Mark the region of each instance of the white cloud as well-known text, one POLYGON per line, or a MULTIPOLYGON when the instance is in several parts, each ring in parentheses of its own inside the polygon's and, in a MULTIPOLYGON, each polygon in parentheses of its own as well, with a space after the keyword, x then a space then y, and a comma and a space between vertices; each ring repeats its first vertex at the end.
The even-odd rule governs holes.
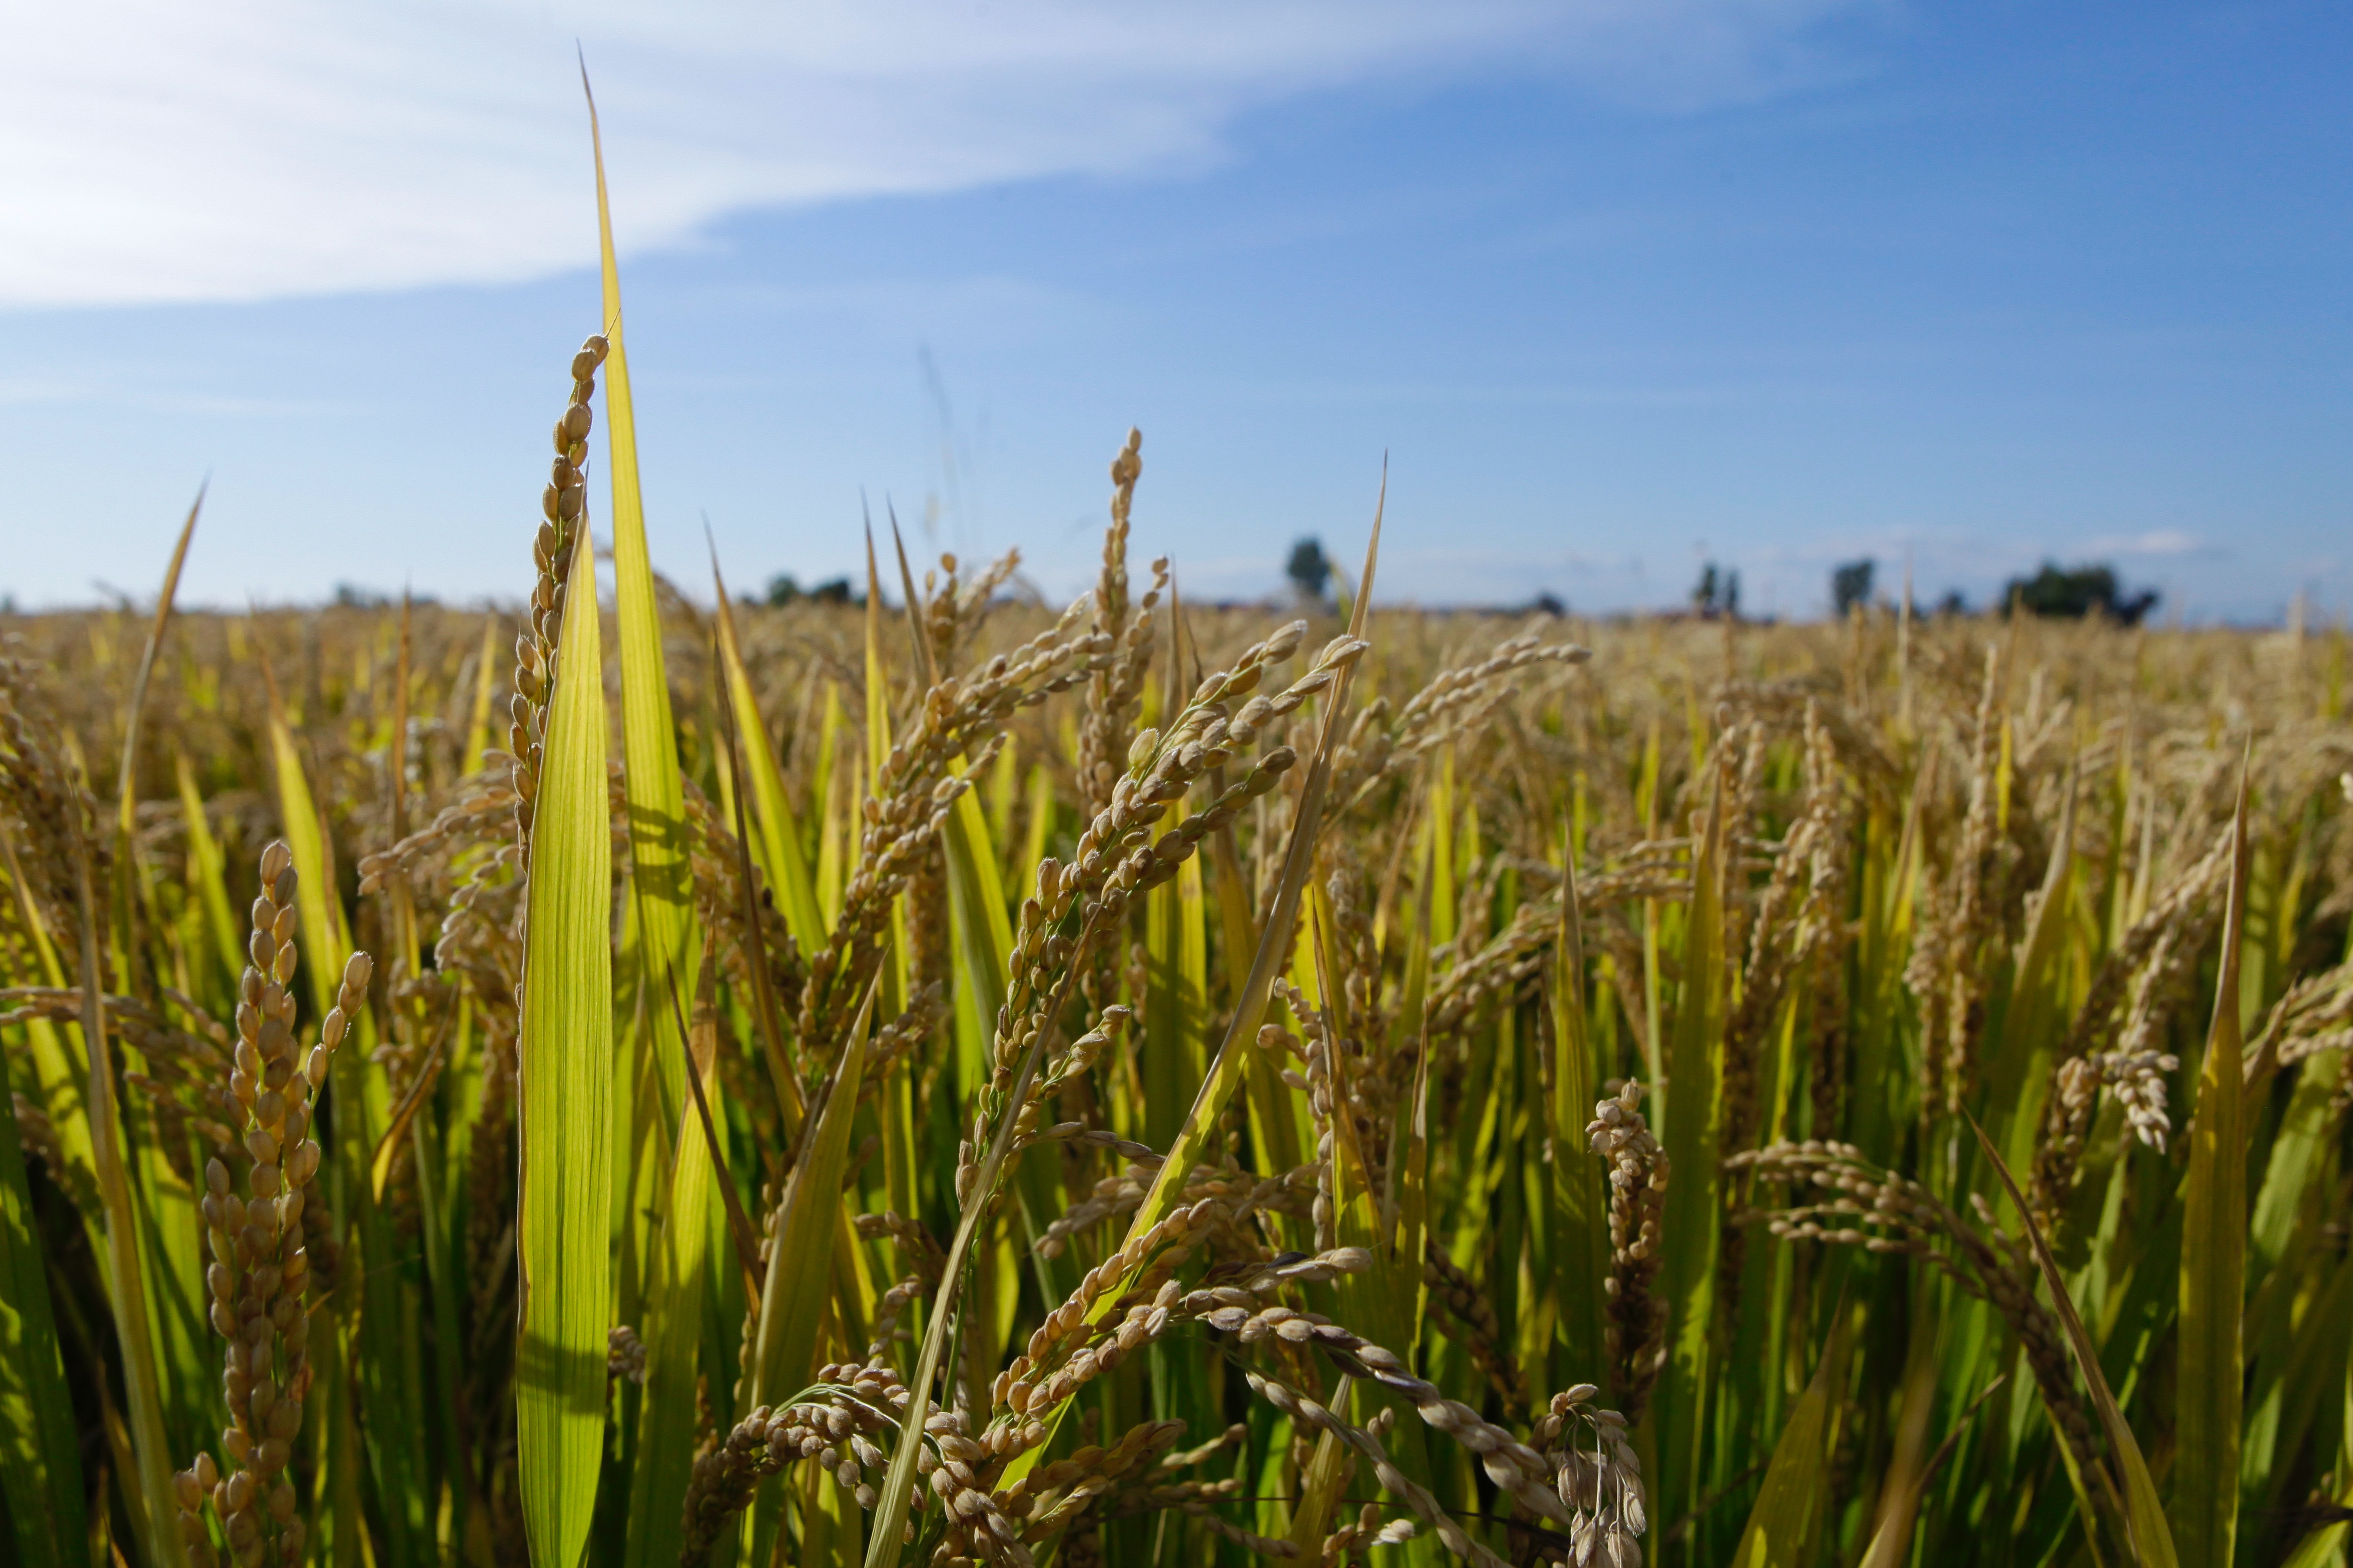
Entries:
POLYGON ((2088 541, 2084 548, 2090 554, 2114 554, 2128 556, 2179 556, 2212 553, 2214 548, 2185 531, 2172 529, 2150 531, 2132 535, 2103 535, 2088 541))
POLYGON ((994 5, 938 0, 680 0, 661 5, 578 0, 90 0, 14 9, 0 72, 0 305, 41 306, 231 300, 528 279, 581 264, 593 232, 573 42, 584 45, 600 92, 621 242, 631 248, 687 244, 716 217, 750 207, 887 193, 942 191, 1054 174, 1130 174, 1211 161, 1238 115, 1288 96, 1370 79, 1422 83, 1494 68, 1567 73, 1610 95, 1675 108, 1750 96, 1810 73, 1814 25, 1876 0, 1025 0, 994 5))

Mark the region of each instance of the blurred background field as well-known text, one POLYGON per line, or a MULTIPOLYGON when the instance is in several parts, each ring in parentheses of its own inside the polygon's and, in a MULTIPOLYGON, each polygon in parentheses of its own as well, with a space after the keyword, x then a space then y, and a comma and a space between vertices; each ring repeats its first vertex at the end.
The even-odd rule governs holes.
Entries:
MULTIPOLYGON (((1438 1405, 1358 1383, 1357 1436, 1388 1445, 1402 1475, 1358 1466, 1254 1378, 1327 1397, 1312 1341, 1155 1330, 1134 1362, 1066 1380, 1074 1416, 1049 1454, 1125 1435, 1145 1463, 1015 1523, 1022 1552, 1124 1563, 1371 1551, 1372 1531, 1411 1521, 1419 1543, 1444 1519, 1509 1562, 1574 1550, 1584 1530, 1660 1562, 2159 1562, 2126 1524, 2135 1465, 2173 1514, 2229 1516, 2242 1562, 2337 1560, 2353 1304, 2343 1219, 2353 881, 2341 634, 2131 631, 2099 621, 1912 616, 1858 603, 1845 623, 1757 627, 1729 616, 1620 621, 1374 611, 1330 759, 1296 936, 1277 955, 1271 1032, 1237 1047, 1247 1066, 1217 1108, 1187 1199, 1241 1205, 1238 1218, 1153 1246, 1196 1291, 1361 1246, 1334 1283, 1257 1286, 1392 1348, 1438 1405), (1480 1469, 1478 1430, 1514 1433, 1577 1473, 1537 1422, 1576 1384, 1632 1420, 1626 1472, 1647 1485, 1646 1535, 1600 1497, 1554 1519, 1480 1469), (2216 1054, 2243 1078, 2241 1258, 2184 1219, 2216 1054), (2028 1194, 2133 1436, 2127 1460, 2063 1332, 1973 1116, 2028 1194), (2211 1275, 2244 1301, 2244 1404, 2224 1414, 2193 1404, 2189 1281, 2211 1275), (2237 1454, 2227 1508, 2185 1469, 2189 1444, 2226 1426, 2237 1454), (2242 901, 2233 905, 2231 826, 2249 751, 2242 901)), ((364 1532, 376 1562, 522 1561, 533 1483, 517 1465, 516 873, 506 758, 517 620, 422 605, 174 618, 157 651, 124 793, 114 773, 150 622, 126 612, 11 622, 7 1037, 28 1237, 47 1279, 90 1537, 157 1562, 94 1173, 74 1019, 79 1017, 71 792, 85 776, 111 805, 84 816, 158 1384, 156 1413, 173 1468, 223 1421, 195 1203, 263 846, 299 846, 305 927, 377 954, 363 1054, 338 1057, 311 1337, 345 1356, 294 1449, 292 1511, 327 1561, 364 1532)), ((839 1068, 849 995, 836 978, 877 975, 878 1060, 835 1153, 844 1227, 808 1327, 810 1363, 874 1363, 905 1378, 976 1148, 959 1130, 986 1103, 987 999, 1022 972, 1040 858, 1083 858, 1078 840, 1206 673, 1278 623, 1261 610, 1196 608, 1111 572, 1060 635, 1124 651, 972 753, 971 788, 924 832, 870 733, 914 743, 997 655, 1055 631, 1044 611, 933 574, 902 604, 712 606, 655 580, 702 980, 652 978, 620 763, 628 746, 620 663, 605 665, 613 779, 609 1395, 576 1536, 594 1561, 668 1561, 681 1543, 843 1563, 864 1552, 859 1504, 882 1481, 881 1442, 843 1492, 813 1462, 698 1535, 688 1493, 747 1414, 761 1242, 839 1068), (708 1203, 683 1302, 664 1290, 670 1190, 699 1113, 660 1059, 693 1023, 726 1204, 708 1203)), ((1303 762, 1117 918, 1114 939, 1077 962, 1053 1051, 1105 1005, 1134 1019, 1067 1066, 1034 1149, 974 1247, 961 1348, 937 1395, 976 1437, 1012 1417, 999 1373, 1083 1272, 1117 1252, 1235 1016, 1282 887, 1303 762)), ((1316 746, 1324 698, 1271 721, 1235 763, 1316 746)), ((1347 605, 1307 604, 1293 662, 1344 633, 1347 605)), ((1021 1497, 1000 1457, 970 1480, 1021 1497)))

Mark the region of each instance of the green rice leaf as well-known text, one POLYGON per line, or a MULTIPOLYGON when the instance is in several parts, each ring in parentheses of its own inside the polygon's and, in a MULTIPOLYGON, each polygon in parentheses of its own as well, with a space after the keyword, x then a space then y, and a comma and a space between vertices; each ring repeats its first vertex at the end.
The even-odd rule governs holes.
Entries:
POLYGON ((2174 1519, 2182 1552, 2191 1563, 2230 1563, 2237 1531, 2243 1388, 2242 1325, 2247 1247, 2246 1141, 2239 958, 2244 936, 2248 880, 2247 779, 2243 773, 2232 829, 2232 862, 2214 1012, 2200 1077, 2190 1142, 2180 1269, 2174 1519))
POLYGON ((1666 1051, 1662 1141, 1671 1166, 1662 1229, 1662 1284, 1669 1305, 1669 1357, 1659 1394, 1651 1406, 1660 1436, 1662 1506, 1671 1510, 1697 1507, 1703 1475, 1700 1451, 1707 1428, 1720 1232, 1718 1163, 1722 1117, 1723 1024, 1725 1013, 1723 889, 1725 828, 1720 780, 1712 793, 1705 825, 1695 847, 1683 957, 1683 984, 1666 1051))
MULTIPOLYGON (((2353 1541, 2353 1517, 2342 1517, 2311 1531, 2298 1542, 2284 1568, 2340 1568, 2346 1560, 2348 1541, 2353 1541)), ((2342 1392, 2343 1424, 2337 1459, 2337 1486, 2333 1500, 2347 1516, 2353 1516, 2353 1362, 2348 1362, 2342 1392)))
POLYGON ((1981 1127, 1972 1118, 1969 1124, 1982 1150, 2019 1214, 2081 1373, 2089 1388, 2109 1445, 2111 1460, 2121 1473, 2121 1490, 2103 1468, 2097 1477, 2103 1492, 2122 1512, 2129 1545, 2142 1568, 2179 1568, 2175 1542, 2145 1458, 2102 1370, 2099 1355, 2067 1289, 2061 1269, 2010 1170, 1981 1127))
POLYGON ((2031 923, 2020 944, 2010 986, 1997 1026, 1989 1032, 1998 1047, 1990 1070, 1989 1110, 2013 1166, 2031 1161, 2048 1092, 2054 1047, 2051 1022, 2058 1015, 2059 956, 2067 928, 2074 871, 2073 844, 2077 791, 2074 772, 2071 767, 2049 863, 2031 923))
POLYGON ((609 1248, 613 1083, 610 826, 607 795, 606 724, 594 553, 584 529, 566 595, 532 841, 519 1056, 521 1173, 518 1233, 521 1301, 516 1395, 522 1509, 535 1563, 571 1568, 580 1562, 592 1519, 604 1445, 608 1315, 615 1280, 609 1248))
POLYGON ((204 914, 206 934, 219 963, 219 995, 227 997, 241 972, 243 953, 227 895, 225 854, 210 829, 193 769, 185 752, 174 752, 175 774, 188 844, 189 882, 198 896, 204 914))
MULTIPOLYGON (((1954 1453, 1979 1409, 2008 1379, 1999 1375, 1978 1395, 1924 1466, 1892 1466, 1883 1490, 1882 1503, 1872 1538, 1859 1568, 1901 1568, 1909 1560, 1914 1529, 1924 1493, 1954 1453)), ((1921 1391, 1933 1397, 1933 1384, 1921 1391)))
POLYGON ((322 1017, 333 1007, 342 968, 348 956, 322 823, 275 679, 269 675, 269 735, 282 836, 290 849, 297 876, 297 910, 302 958, 317 1015, 322 1017))
POLYGON ((494 610, 484 616, 482 641, 476 658, 474 691, 465 749, 459 759, 460 771, 470 771, 482 764, 483 756, 491 742, 491 703, 496 686, 497 656, 501 617, 494 610))
MULTIPOLYGON (((87 1068, 72 1060, 63 1031, 47 1017, 34 1017, 24 1026, 33 1064, 37 1100, 45 1106, 58 1135, 69 1183, 79 1193, 95 1192, 93 1141, 87 1102, 87 1068)), ((30 939, 35 962, 29 973, 14 977, 63 989, 68 981, 58 952, 34 900, 28 896, 26 878, 12 837, 0 831, 0 856, 5 856, 12 898, 21 928, 30 939)))
MULTIPOLYGON (((2248 1275, 2258 1283, 2249 1307, 2246 1337, 2252 1359, 2240 1462, 2243 1503, 2277 1508, 2291 1477, 2276 1462, 2281 1451, 2293 1451, 2329 1379, 2311 1358, 2316 1331, 2342 1357, 2348 1338, 2340 1321, 2343 1307, 2353 1306, 2353 1271, 2341 1267, 2316 1303, 2300 1300, 2297 1287, 2326 1254, 2323 1236, 2325 1174, 2336 1128, 2337 1076, 2316 1058, 2301 1066, 2254 1199, 2249 1229, 2248 1275)), ((2259 1093, 2251 1079, 2250 1098, 2259 1093)))
MULTIPOLYGON (((81 987, 83 1030, 90 1068, 88 1096, 93 1162, 104 1222, 104 1279, 121 1353, 122 1389, 136 1468, 135 1490, 126 1492, 126 1510, 143 1554, 163 1568, 183 1568, 187 1557, 176 1524, 171 1479, 174 1469, 168 1447, 142 1258, 145 1249, 126 1164, 122 1124, 114 1092, 114 1065, 98 986, 88 983, 81 987)), ((93 980, 100 973, 97 909, 87 845, 77 832, 71 836, 81 928, 81 975, 93 980)))
POLYGON ((1555 1284, 1567 1374, 1576 1380, 1598 1379, 1604 1365, 1604 1334, 1609 1259, 1606 1173, 1585 1136, 1599 1092, 1588 1026, 1581 917, 1573 841, 1564 847, 1562 903, 1548 995, 1550 1028, 1543 1036, 1550 1049, 1549 1141, 1555 1284))
MULTIPOLYGON (((669 1568, 678 1560, 683 1527, 681 1501, 691 1479, 698 1419, 698 1359, 720 1181, 695 1110, 686 1109, 674 1139, 668 1200, 645 1309, 646 1377, 635 1456, 624 1560, 628 1568, 669 1568)), ((690 1046, 696 1055, 700 1080, 714 1120, 724 1110, 716 1101, 723 1088, 712 1069, 716 1025, 704 1022, 699 1004, 690 1046)))
POLYGON ((806 1385, 814 1368, 820 1324, 835 1284, 833 1248, 843 1228, 840 1194, 863 1072, 875 988, 871 983, 789 1181, 770 1248, 745 1406, 774 1402, 777 1394, 806 1385))
POLYGON ((1836 1425, 1850 1359, 1848 1315, 1842 1305, 1834 1314, 1831 1336, 1806 1389, 1792 1410, 1775 1446, 1758 1496, 1753 1506, 1733 1561, 1734 1568, 1790 1568, 1811 1560, 1811 1544, 1820 1531, 1830 1495, 1830 1475, 1836 1425))
POLYGON ((733 607, 714 559, 713 568, 719 607, 719 643, 729 700, 744 752, 752 798, 756 809, 764 870, 778 889, 788 931, 805 953, 824 948, 828 933, 818 906, 800 829, 785 786, 782 772, 743 660, 733 607))
MULTIPOLYGON (((397 1503, 383 1511, 388 1556, 405 1563, 408 1546, 426 1529, 419 1488, 426 1465, 414 1368, 418 1359, 417 1341, 400 1302, 391 1229, 369 1183, 369 1162, 390 1112, 385 1070, 370 1059, 375 1038, 372 1014, 363 1013, 353 1028, 354 1048, 337 1052, 331 1069, 333 1139, 330 1158, 342 1173, 344 1233, 359 1241, 353 1267, 361 1303, 333 1324, 332 1332, 348 1336, 347 1352, 379 1438, 364 1445, 343 1405, 349 1391, 336 1388, 327 1403, 339 1406, 325 1427, 334 1512, 330 1539, 343 1541, 361 1532, 358 1472, 364 1462, 373 1465, 378 1491, 397 1503)), ((269 679, 269 731, 281 827, 298 878, 296 903, 303 971, 307 972, 316 1016, 332 1008, 341 973, 352 949, 336 889, 332 845, 273 676, 269 679)))

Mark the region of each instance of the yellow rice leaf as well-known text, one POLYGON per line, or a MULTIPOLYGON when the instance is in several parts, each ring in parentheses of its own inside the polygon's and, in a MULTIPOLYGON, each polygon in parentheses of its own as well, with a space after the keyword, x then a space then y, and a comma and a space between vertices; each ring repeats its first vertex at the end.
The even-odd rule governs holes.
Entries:
MULTIPOLYGON (((692 889, 687 851, 683 795, 663 653, 659 608, 648 550, 619 288, 600 136, 592 94, 589 104, 597 198, 604 322, 609 347, 604 373, 616 592, 617 655, 620 668, 628 815, 633 880, 643 943, 642 978, 673 973, 682 994, 692 996, 700 949, 692 938, 692 889)), ((649 1005, 646 1040, 653 1053, 665 1115, 675 1121, 683 1100, 681 1042, 670 1038, 669 1008, 649 1005)))

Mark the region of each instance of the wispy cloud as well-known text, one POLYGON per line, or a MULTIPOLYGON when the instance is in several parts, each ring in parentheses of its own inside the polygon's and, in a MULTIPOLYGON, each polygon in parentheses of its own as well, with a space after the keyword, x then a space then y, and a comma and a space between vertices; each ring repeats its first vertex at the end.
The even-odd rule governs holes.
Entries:
POLYGON ((526 279, 578 265, 592 218, 572 44, 585 47, 606 110, 622 243, 637 248, 691 243, 716 217, 749 207, 959 188, 1052 174, 1118 175, 1212 163, 1240 116, 1285 98, 1373 79, 1421 84, 1496 68, 1572 76, 1611 96, 1672 109, 1746 98, 1808 76, 1819 25, 1873 0, 1219 0, 1138 6, 1122 0, 1027 0, 985 7, 946 0, 825 0, 792 5, 693 0, 650 7, 615 0, 125 0, 19 9, 0 58, 0 305, 32 306, 230 300, 526 279))
POLYGON ((2084 546, 2086 552, 2096 555, 2176 557, 2220 553, 2217 547, 2183 530, 2153 530, 2135 534, 2106 534, 2088 540, 2084 546))

